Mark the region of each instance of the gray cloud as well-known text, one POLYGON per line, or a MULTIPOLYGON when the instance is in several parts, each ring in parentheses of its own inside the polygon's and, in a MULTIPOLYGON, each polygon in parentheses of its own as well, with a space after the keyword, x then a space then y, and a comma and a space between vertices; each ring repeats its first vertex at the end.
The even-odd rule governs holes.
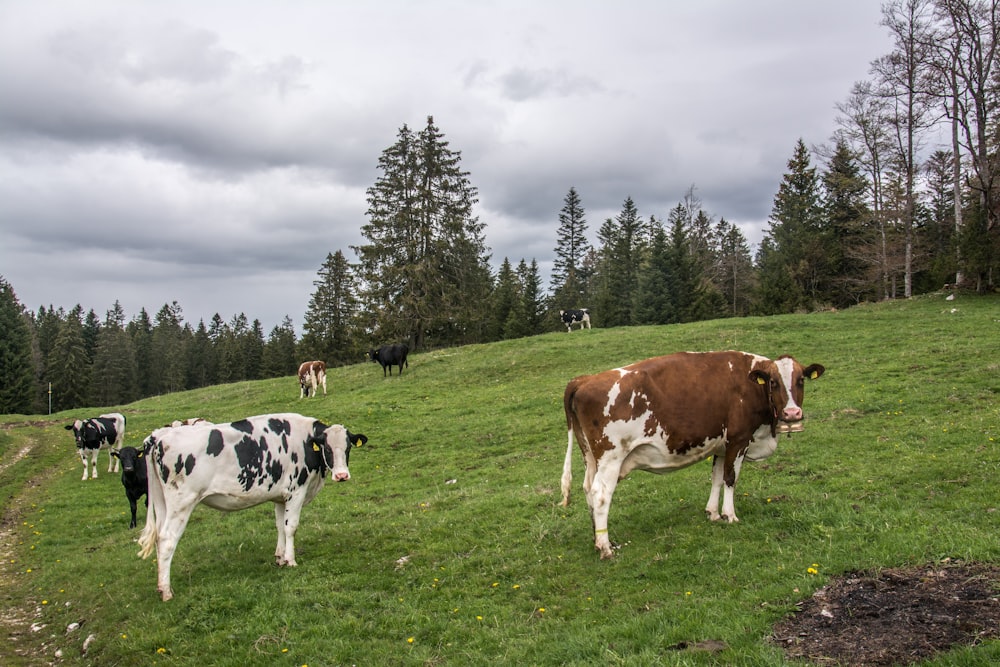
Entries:
POLYGON ((238 17, 230 4, 214 0, 140 3, 9 0, 0 5, 0 269, 27 307, 82 305, 101 314, 119 298, 130 315, 177 300, 189 321, 244 312, 270 328, 288 314, 299 326, 325 254, 358 245, 366 209, 365 191, 378 177, 377 161, 404 123, 419 129, 431 114, 480 192, 479 212, 494 259, 537 259, 544 271, 551 263, 559 211, 569 187, 576 187, 585 208, 591 234, 631 196, 643 216, 665 217, 693 184, 707 213, 735 222, 756 243, 796 140, 824 143, 835 128, 835 105, 891 45, 879 22, 878 4, 862 0, 820 5, 783 0, 744 4, 718 0, 696 3, 505 0, 502 4, 431 2, 241 4, 238 17))

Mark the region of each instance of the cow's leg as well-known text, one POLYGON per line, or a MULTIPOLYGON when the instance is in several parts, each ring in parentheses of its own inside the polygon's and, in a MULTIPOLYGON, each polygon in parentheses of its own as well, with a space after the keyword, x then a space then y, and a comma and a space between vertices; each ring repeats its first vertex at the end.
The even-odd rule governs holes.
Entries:
POLYGON ((119 467, 120 463, 118 458, 110 454, 111 448, 110 445, 108 449, 109 453, 109 464, 108 473, 118 473, 120 469, 119 467))
POLYGON ((735 487, 745 455, 745 450, 738 454, 732 464, 732 473, 730 476, 729 465, 723 475, 724 486, 723 495, 723 504, 721 517, 731 523, 738 522, 739 520, 735 512, 734 498, 735 492, 735 487))
POLYGON ((130 496, 128 498, 130 504, 131 514, 131 519, 129 527, 131 529, 135 528, 137 524, 136 516, 137 510, 137 499, 130 496))
POLYGON ((169 601, 173 596, 170 581, 170 570, 173 556, 180 538, 182 536, 196 502, 182 503, 181 511, 167 510, 165 520, 158 526, 157 549, 158 577, 158 584, 157 588, 161 595, 163 601, 169 601))
POLYGON ((706 514, 711 521, 716 521, 720 519, 719 508, 719 504, 723 482, 723 474, 725 463, 725 456, 714 455, 711 474, 711 490, 709 499, 705 509, 706 514))
POLYGON ((98 473, 97 468, 100 449, 94 449, 89 452, 90 459, 91 479, 95 479, 98 477, 98 473))
POLYGON ((293 497, 284 504, 276 504, 275 510, 278 538, 275 557, 276 563, 280 566, 296 567, 294 538, 299 522, 301 510, 304 503, 304 495, 300 497, 293 497), (279 520, 279 507, 281 516, 279 520))
POLYGON ((274 505, 276 532, 277 530, 277 542, 276 549, 274 554, 275 564, 279 566, 284 564, 285 547, 286 543, 284 526, 285 526, 286 507, 285 503, 276 503, 274 505))
POLYGON ((568 429, 568 446, 564 461, 564 466, 561 480, 562 500, 560 504, 565 507, 569 505, 572 477, 572 460, 574 440, 573 430, 568 429))
POLYGON ((597 468, 596 473, 591 474, 588 461, 588 473, 586 477, 591 478, 591 482, 587 491, 588 504, 590 509, 595 537, 594 546, 600 553, 601 559, 609 559, 613 557, 612 546, 608 533, 608 517, 613 494, 618 482, 618 477, 620 470, 620 463, 616 465, 607 465, 597 468))

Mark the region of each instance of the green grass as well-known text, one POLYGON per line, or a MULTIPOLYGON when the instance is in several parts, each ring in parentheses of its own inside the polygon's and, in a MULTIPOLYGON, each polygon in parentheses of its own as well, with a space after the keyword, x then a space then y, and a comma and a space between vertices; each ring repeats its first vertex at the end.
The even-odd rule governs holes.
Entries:
MULTIPOLYGON (((715 321, 678 326, 559 332, 522 340, 416 354, 402 377, 385 378, 373 363, 331 370, 328 396, 300 400, 296 379, 238 383, 113 406, 128 415, 127 444, 137 445, 153 429, 174 419, 197 416, 221 422, 259 413, 297 411, 369 435, 369 445, 352 453, 350 483, 328 485, 304 512, 296 540, 298 568, 278 569, 271 564, 275 538, 271 505, 226 515, 201 506, 194 513, 173 561, 174 600, 163 604, 156 591, 155 561, 139 559, 122 486, 102 456, 98 481, 80 482, 81 466, 65 423, 107 408, 0 420, 0 490, 8 534, 1 571, 3 614, 21 634, 0 651, 31 651, 36 657, 3 654, 2 664, 33 665, 62 651, 61 665, 217 665, 784 665, 781 651, 766 640, 772 625, 837 573, 947 559, 1000 562, 1000 406, 1000 297, 967 297, 948 303, 938 296, 817 314, 715 321), (806 389, 807 431, 781 441, 777 454, 763 463, 745 465, 737 490, 738 525, 710 524, 702 512, 710 489, 708 462, 663 477, 636 472, 618 486, 610 519, 611 539, 623 545, 613 561, 599 561, 582 492, 583 461, 575 460, 572 505, 560 508, 559 480, 566 441, 561 396, 568 379, 671 351, 737 349, 825 364, 828 372, 806 389), (685 648, 708 639, 726 643, 717 653, 685 648), (80 648, 88 634, 95 635, 85 657, 80 648)), ((1000 643, 946 653, 930 665, 988 664, 1000 661, 1000 643)))

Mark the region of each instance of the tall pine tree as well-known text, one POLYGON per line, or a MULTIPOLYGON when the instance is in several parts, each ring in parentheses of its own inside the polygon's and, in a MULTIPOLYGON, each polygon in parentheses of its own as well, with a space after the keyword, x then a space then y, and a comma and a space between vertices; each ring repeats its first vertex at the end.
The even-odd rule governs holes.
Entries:
POLYGON ((560 309, 578 308, 583 306, 584 296, 587 290, 587 276, 584 266, 584 259, 589 251, 590 245, 585 236, 587 226, 584 209, 575 188, 571 187, 564 200, 564 204, 559 214, 559 227, 557 231, 557 242, 550 283, 553 296, 553 303, 560 309))
POLYGON ((366 311, 370 314, 375 334, 384 340, 408 339, 412 348, 463 342, 484 336, 485 311, 492 282, 481 222, 472 214, 479 194, 460 165, 461 155, 451 149, 430 116, 423 131, 415 135, 405 124, 398 134, 396 143, 382 153, 378 165, 381 174, 368 191, 368 221, 361 230, 368 243, 354 248, 360 257, 366 311))
POLYGON ((28 414, 32 412, 34 388, 34 383, 31 348, 31 332, 23 309, 16 296, 12 287, 0 275, 0 414, 9 414, 13 413, 28 414))
POLYGON ((357 283, 352 268, 341 250, 328 255, 318 273, 319 279, 313 282, 316 288, 310 300, 304 319, 302 340, 299 347, 303 360, 322 360, 331 366, 360 360, 362 351, 357 323, 360 308, 357 283))

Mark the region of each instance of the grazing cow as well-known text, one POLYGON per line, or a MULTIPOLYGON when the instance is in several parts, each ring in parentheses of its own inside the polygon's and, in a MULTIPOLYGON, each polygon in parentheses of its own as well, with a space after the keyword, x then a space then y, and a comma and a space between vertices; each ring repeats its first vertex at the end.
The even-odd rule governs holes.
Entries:
POLYGON ((399 367, 399 374, 401 375, 404 363, 408 369, 407 355, 409 350, 407 344, 396 344, 392 345, 385 345, 376 350, 372 349, 367 353, 372 362, 378 362, 383 369, 383 376, 386 376, 386 368, 390 377, 392 373, 392 366, 395 365, 399 367))
POLYGON ((711 520, 738 521, 734 507, 734 490, 744 458, 753 461, 768 457, 776 450, 778 433, 802 431, 804 380, 821 376, 825 367, 816 363, 805 368, 789 355, 774 360, 743 352, 680 353, 658 357, 594 375, 577 377, 568 383, 563 397, 569 439, 561 482, 564 506, 569 504, 574 436, 584 456, 586 471, 583 486, 592 518, 596 548, 604 559, 612 557, 612 545, 608 536, 608 514, 616 484, 635 469, 664 474, 713 456, 712 487, 706 511, 711 520), (724 484, 724 496, 721 516, 719 512, 719 494, 724 484))
POLYGON ((588 309, 575 309, 573 310, 559 310, 562 321, 567 327, 567 331, 571 332, 573 323, 579 324, 581 331, 584 327, 591 329, 591 321, 588 309))
MULTIPOLYGON (((88 478, 88 464, 87 457, 90 456, 91 478, 97 479, 97 463, 100 450, 107 445, 109 449, 120 447, 124 439, 125 427, 125 416, 119 413, 109 413, 98 417, 81 420, 75 420, 73 424, 65 426, 66 430, 72 430, 76 441, 76 445, 83 465, 83 481, 88 478)), ((119 462, 117 458, 109 455, 109 465, 108 472, 119 472, 119 462)))
POLYGON ((137 500, 146 494, 146 504, 148 513, 148 501, 147 488, 148 488, 146 463, 144 453, 131 446, 116 450, 112 449, 110 454, 121 462, 122 472, 121 480, 131 509, 131 520, 128 528, 135 528, 136 524, 137 500))
POLYGON ((296 566, 294 540, 301 510, 322 489, 328 470, 336 482, 350 479, 348 464, 351 447, 367 443, 367 436, 351 433, 341 425, 328 426, 315 419, 297 414, 274 414, 257 416, 226 424, 157 429, 144 441, 149 481, 149 502, 145 527, 139 539, 141 557, 146 558, 156 549, 158 568, 158 589, 164 601, 171 599, 170 570, 173 554, 194 508, 200 503, 222 511, 240 510, 269 501, 274 503, 277 534, 275 560, 278 565, 296 566))
POLYGON ((318 392, 318 385, 321 384, 325 395, 327 394, 326 375, 326 364, 322 361, 308 361, 301 364, 298 371, 298 376, 300 384, 300 398, 310 396, 310 386, 313 396, 318 392))

